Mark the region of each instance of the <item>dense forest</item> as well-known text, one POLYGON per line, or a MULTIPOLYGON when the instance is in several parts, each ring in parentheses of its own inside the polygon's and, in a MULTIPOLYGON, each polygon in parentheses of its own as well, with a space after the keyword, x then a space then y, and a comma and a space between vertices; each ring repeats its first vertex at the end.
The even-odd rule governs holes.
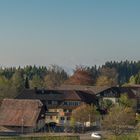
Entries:
POLYGON ((86 85, 111 86, 117 85, 132 84, 140 84, 140 61, 123 61, 119 62, 113 61, 115 62, 110 61, 112 62, 106 62, 105 64, 98 67, 96 65, 94 66, 89 67, 83 66, 77 66, 73 72, 73 75, 69 75, 64 69, 56 65, 52 65, 51 67, 41 66, 26 66, 21 68, 21 67, 16 68, 16 67, 5 68, 1 67, 0 70, 0 98, 9 97, 13 97, 17 95, 20 91, 26 88, 32 88, 36 87, 43 88, 54 88, 59 86, 62 84, 75 84, 86 85))

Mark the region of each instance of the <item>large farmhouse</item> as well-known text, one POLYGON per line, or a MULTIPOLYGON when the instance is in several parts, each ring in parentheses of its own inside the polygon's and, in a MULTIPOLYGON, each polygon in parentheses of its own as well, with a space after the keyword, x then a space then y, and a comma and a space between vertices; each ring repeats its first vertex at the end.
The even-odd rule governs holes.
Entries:
POLYGON ((65 125, 63 124, 69 123, 71 114, 73 110, 82 104, 92 104, 97 105, 98 103, 98 101, 95 95, 96 94, 92 94, 91 91, 85 91, 67 90, 51 90, 37 89, 33 89, 31 90, 25 90, 16 98, 19 99, 37 99, 41 101, 45 107, 46 109, 46 123, 52 123, 52 122, 56 123, 60 125, 65 125))

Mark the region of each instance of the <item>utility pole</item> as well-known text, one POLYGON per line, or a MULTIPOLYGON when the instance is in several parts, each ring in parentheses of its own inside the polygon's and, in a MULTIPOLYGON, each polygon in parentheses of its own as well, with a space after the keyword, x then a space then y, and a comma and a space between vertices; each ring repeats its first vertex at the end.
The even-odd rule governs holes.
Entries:
POLYGON ((24 127, 24 120, 22 116, 21 123, 22 123, 21 130, 22 135, 24 131, 24 129, 23 131, 24 127))
POLYGON ((91 126, 91 115, 89 113, 89 126, 91 126))
POLYGON ((140 112, 140 89, 138 87, 137 98, 137 111, 140 112))

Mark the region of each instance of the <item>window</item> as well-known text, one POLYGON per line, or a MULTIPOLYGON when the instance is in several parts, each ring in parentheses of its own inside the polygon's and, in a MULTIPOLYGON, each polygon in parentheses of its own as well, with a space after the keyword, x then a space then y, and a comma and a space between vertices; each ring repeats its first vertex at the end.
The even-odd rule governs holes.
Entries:
POLYGON ((80 102, 78 101, 65 101, 64 104, 66 106, 76 106, 80 105, 80 102))
POLYGON ((65 120, 65 118, 63 117, 60 118, 61 120, 65 120))
POLYGON ((67 112, 67 109, 64 109, 64 112, 67 112))
POLYGON ((68 122, 70 119, 70 117, 67 117, 68 122))
POLYGON ((72 110, 66 109, 64 109, 64 112, 67 113, 72 112, 72 110))
POLYGON ((49 99, 48 104, 48 105, 52 105, 50 104, 52 103, 49 99))
POLYGON ((64 102, 64 105, 67 105, 67 102, 64 102))
POLYGON ((52 105, 57 105, 59 103, 56 101, 52 101, 52 105))
POLYGON ((54 101, 48 100, 48 105, 58 105, 58 101, 54 101))

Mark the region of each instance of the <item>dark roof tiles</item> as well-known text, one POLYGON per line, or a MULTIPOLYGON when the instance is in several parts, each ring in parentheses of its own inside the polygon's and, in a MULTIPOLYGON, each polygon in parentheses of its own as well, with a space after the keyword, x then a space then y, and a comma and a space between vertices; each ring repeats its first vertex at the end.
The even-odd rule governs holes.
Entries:
POLYGON ((56 89, 61 90, 74 90, 87 91, 92 91, 92 94, 96 94, 109 88, 111 87, 107 86, 95 86, 81 85, 61 85, 61 86, 56 88, 56 89))
POLYGON ((57 89, 53 90, 46 90, 42 93, 39 93, 32 89, 33 90, 26 90, 22 91, 22 93, 18 96, 15 98, 20 99, 38 99, 42 101, 45 100, 43 101, 50 100, 58 100, 56 101, 70 100, 81 101, 90 102, 87 100, 91 100, 94 101, 96 97, 93 93, 92 91, 87 91, 71 90, 57 90, 59 89, 55 90, 57 89))

